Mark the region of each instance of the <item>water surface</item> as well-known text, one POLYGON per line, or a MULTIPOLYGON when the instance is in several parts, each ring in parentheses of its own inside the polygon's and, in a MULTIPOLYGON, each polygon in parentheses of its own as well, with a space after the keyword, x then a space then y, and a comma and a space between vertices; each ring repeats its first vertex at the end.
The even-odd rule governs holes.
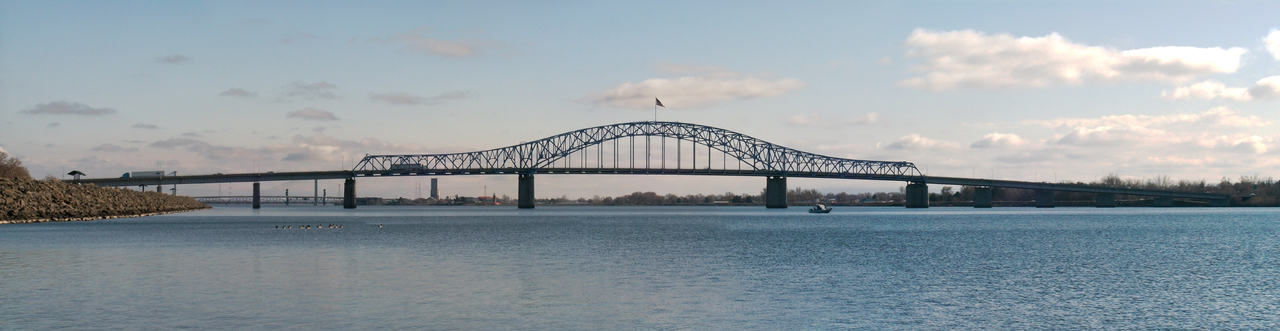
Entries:
POLYGON ((1223 208, 1158 209, 1154 208, 999 208, 986 210, 967 208, 837 208, 831 215, 806 214, 803 207, 776 211, 757 207, 541 207, 531 211, 505 207, 365 207, 350 211, 330 206, 267 206, 257 211, 241 206, 142 218, 0 226, 0 329, 516 329, 1160 329, 1280 329, 1280 220, 1273 209, 1223 208))

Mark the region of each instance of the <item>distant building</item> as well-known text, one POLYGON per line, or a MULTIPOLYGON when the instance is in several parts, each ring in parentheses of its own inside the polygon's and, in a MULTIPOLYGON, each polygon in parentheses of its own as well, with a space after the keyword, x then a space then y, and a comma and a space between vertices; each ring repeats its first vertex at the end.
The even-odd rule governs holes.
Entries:
POLYGON ((430 195, 429 197, 433 199, 439 199, 438 184, 438 179, 436 178, 431 178, 430 195))

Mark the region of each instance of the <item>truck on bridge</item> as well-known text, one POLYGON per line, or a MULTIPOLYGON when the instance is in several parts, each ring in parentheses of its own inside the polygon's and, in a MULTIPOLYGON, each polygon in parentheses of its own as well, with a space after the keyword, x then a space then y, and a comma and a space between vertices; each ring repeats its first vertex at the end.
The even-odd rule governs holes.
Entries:
POLYGON ((119 178, 135 178, 158 177, 165 177, 165 172, 161 170, 157 170, 155 171, 138 171, 125 173, 119 178))

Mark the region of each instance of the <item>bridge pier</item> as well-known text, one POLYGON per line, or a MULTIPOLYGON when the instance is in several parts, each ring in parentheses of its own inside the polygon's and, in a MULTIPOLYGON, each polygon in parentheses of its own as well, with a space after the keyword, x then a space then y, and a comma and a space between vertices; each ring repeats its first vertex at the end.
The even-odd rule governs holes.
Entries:
POLYGON ((976 187, 974 190, 973 208, 992 208, 993 204, 993 187, 976 187))
POLYGON ((1054 208, 1055 204, 1054 199, 1055 191, 1051 190, 1035 190, 1036 196, 1036 208, 1054 208))
POLYGON ((253 209, 260 209, 261 207, 260 182, 254 182, 252 186, 253 187, 252 192, 253 197, 252 206, 253 209))
POLYGON ((765 204, 766 208, 787 208, 787 192, 786 177, 778 176, 771 176, 767 178, 765 204))
POLYGON ((344 209, 356 209, 356 181, 352 178, 347 178, 344 183, 344 188, 343 205, 344 209))
POLYGON ((926 183, 918 182, 912 182, 907 185, 905 195, 905 202, 904 204, 906 208, 929 208, 929 193, 926 183))
MULTIPOLYGON (((535 208, 534 174, 518 174, 518 209, 530 209, 535 208)), ((435 193, 433 185, 433 194, 435 193)), ((433 184, 435 183, 433 178, 433 184)))
POLYGON ((1153 207, 1173 207, 1174 203, 1173 198, 1169 197, 1155 197, 1153 207))
POLYGON ((1096 196, 1096 204, 1095 204, 1097 208, 1112 208, 1116 207, 1116 201, 1114 193, 1097 193, 1096 196))

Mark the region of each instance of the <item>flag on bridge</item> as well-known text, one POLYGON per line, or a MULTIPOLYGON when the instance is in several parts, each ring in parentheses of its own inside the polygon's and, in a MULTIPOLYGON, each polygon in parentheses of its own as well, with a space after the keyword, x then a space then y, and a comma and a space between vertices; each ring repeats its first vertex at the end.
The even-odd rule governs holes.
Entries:
POLYGON ((665 107, 661 102, 659 99, 655 98, 656 106, 665 108, 665 107))

